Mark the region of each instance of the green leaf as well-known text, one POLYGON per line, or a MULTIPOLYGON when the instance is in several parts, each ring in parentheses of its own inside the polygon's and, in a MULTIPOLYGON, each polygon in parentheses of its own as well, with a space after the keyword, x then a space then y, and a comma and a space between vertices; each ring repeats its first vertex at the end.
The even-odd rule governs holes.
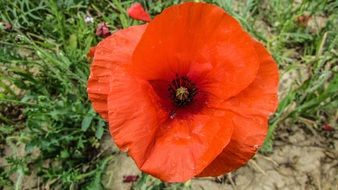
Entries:
POLYGON ((90 127, 93 117, 93 116, 90 115, 88 116, 86 116, 82 121, 81 128, 84 132, 85 131, 90 127))
POLYGON ((85 189, 92 190, 90 189, 100 190, 104 190, 104 187, 101 181, 102 176, 108 164, 112 159, 114 157, 110 156, 101 161, 95 171, 95 174, 93 178, 89 184, 85 189))
POLYGON ((63 150, 62 152, 61 150, 61 156, 60 154, 61 158, 68 158, 70 156, 68 151, 67 150, 63 150))
POLYGON ((95 133, 96 138, 101 139, 103 135, 104 129, 102 126, 98 126, 97 130, 96 131, 96 135, 95 133))

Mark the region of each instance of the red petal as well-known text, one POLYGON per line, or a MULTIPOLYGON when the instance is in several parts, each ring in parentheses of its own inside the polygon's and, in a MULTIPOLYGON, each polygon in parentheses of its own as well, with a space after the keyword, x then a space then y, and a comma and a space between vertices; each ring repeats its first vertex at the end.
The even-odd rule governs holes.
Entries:
POLYGON ((156 103, 156 98, 151 86, 147 81, 141 80, 129 74, 121 67, 116 67, 114 70, 114 75, 111 75, 110 86, 110 91, 108 96, 109 124, 110 132, 117 146, 124 151, 128 151, 128 153, 135 161, 138 166, 141 167, 145 160, 155 138, 155 134, 163 119, 167 117, 166 113, 162 112, 156 103))
POLYGON ((148 173, 168 182, 183 182, 188 180, 199 173, 216 158, 216 157, 229 142, 233 130, 232 117, 233 113, 229 112, 226 117, 218 117, 216 113, 203 113, 194 115, 190 118, 181 119, 174 119, 161 126, 158 130, 156 135, 156 139, 153 143, 145 162, 141 167, 142 171, 148 173))
POLYGON ((129 7, 127 11, 129 16, 134 19, 148 22, 151 21, 151 18, 149 14, 144 10, 143 6, 139 3, 136 3, 132 4, 130 8, 129 7))
POLYGON ((112 35, 106 38, 102 41, 96 46, 93 61, 91 65, 91 70, 88 82, 87 92, 95 110, 105 119, 107 119, 107 96, 109 89, 109 78, 111 74, 111 69, 118 65, 122 65, 130 63, 132 54, 138 42, 146 27, 146 25, 141 25, 128 28, 127 29, 118 31, 112 35))
POLYGON ((211 92, 212 96, 221 101, 237 94, 249 85, 254 79, 258 70, 259 65, 258 58, 251 39, 247 33, 243 31, 238 22, 218 7, 210 4, 200 3, 186 3, 173 6, 163 11, 160 15, 155 17, 149 24, 134 52, 132 68, 136 74, 148 80, 162 80, 169 81, 175 78, 176 74, 187 75, 192 78, 200 76, 197 80, 201 82, 205 91, 211 92))
POLYGON ((88 59, 89 58, 93 58, 95 53, 95 48, 97 47, 94 46, 90 48, 88 53, 87 54, 88 59))
POLYGON ((260 58, 261 64, 255 80, 252 84, 235 97, 225 102, 224 107, 237 115, 232 119, 235 126, 233 135, 229 144, 223 151, 199 176, 217 176, 238 168, 246 163, 256 152, 263 142, 267 132, 269 115, 274 112, 278 104, 277 94, 278 86, 278 72, 277 65, 262 44, 255 42, 256 51, 260 58))

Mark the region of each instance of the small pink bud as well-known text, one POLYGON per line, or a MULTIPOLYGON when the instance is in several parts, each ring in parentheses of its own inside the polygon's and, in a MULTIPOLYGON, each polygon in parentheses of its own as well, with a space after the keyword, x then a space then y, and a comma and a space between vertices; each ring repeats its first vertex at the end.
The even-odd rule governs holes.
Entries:
POLYGON ((9 23, 5 23, 5 30, 11 30, 12 29, 12 25, 9 23))
POLYGON ((10 31, 12 29, 12 25, 9 23, 0 21, 0 25, 2 25, 6 31, 10 31))
POLYGON ((99 23, 96 29, 96 35, 100 37, 104 37, 103 38, 107 37, 111 34, 108 27, 106 23, 102 22, 100 23, 99 23))

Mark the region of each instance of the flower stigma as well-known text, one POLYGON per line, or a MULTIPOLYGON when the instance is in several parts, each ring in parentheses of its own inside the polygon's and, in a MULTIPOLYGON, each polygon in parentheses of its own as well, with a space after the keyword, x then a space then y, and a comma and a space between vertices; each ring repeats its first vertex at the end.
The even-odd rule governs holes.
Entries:
POLYGON ((178 87, 180 88, 176 89, 176 98, 180 100, 181 101, 183 101, 187 99, 189 95, 189 92, 187 88, 185 87, 178 87))

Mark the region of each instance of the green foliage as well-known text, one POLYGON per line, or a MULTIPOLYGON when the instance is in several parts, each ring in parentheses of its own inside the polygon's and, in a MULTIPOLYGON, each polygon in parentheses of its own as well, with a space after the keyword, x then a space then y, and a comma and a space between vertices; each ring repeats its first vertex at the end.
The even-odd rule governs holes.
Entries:
MULTIPOLYGON (((5 11, 1 11, 1 18, 14 26, 11 32, 1 31, 2 35, 0 55, 2 75, 0 84, 4 89, 1 93, 0 100, 1 108, 9 104, 23 116, 22 122, 13 121, 8 112, 2 112, 1 118, 8 124, 13 124, 16 130, 4 130, 9 128, 2 128, 1 136, 6 139, 15 138, 14 146, 24 146, 25 155, 32 155, 37 149, 40 155, 31 159, 24 160, 23 164, 38 168, 38 173, 45 181, 57 186, 65 188, 73 186, 79 187, 85 183, 85 178, 92 177, 88 174, 96 167, 95 162, 87 167, 84 163, 92 161, 98 152, 99 140, 103 136, 104 122, 94 113, 86 96, 86 82, 89 72, 88 63, 86 59, 86 54, 91 46, 98 42, 94 34, 95 24, 86 24, 84 19, 89 3, 84 1, 27 1, 7 1, 0 4, 5 11)), ((10 168, 17 167, 9 161, 10 168)), ((22 170, 14 169, 19 175, 22 170)))
MULTIPOLYGON (((101 178, 111 157, 99 152, 100 140, 106 131, 106 124, 92 109, 87 97, 86 84, 89 73, 89 66, 86 55, 90 47, 96 44, 99 40, 94 33, 96 25, 104 20, 113 31, 140 23, 127 17, 126 10, 134 1, 107 0, 101 1, 79 0, 14 0, 12 1, 0 1, 0 21, 13 24, 13 30, 5 30, 4 26, 0 24, 0 157, 5 159, 6 164, 0 164, 0 187, 10 187, 21 189, 24 176, 30 175, 31 168, 35 168, 39 177, 46 186, 57 189, 103 189, 101 178), (88 14, 94 18, 94 23, 86 23, 84 19, 88 14), (8 154, 6 147, 10 147, 12 153, 8 154), (15 180, 10 179, 10 175, 16 175, 15 180)), ((216 3, 240 21, 244 28, 260 41, 264 42, 279 64, 281 78, 288 79, 289 73, 299 73, 296 77, 291 78, 291 85, 284 86, 284 81, 281 82, 281 90, 280 103, 277 111, 270 121, 270 126, 266 141, 261 151, 270 153, 273 149, 273 140, 279 125, 287 121, 292 124, 301 124, 318 130, 321 125, 336 122, 338 103, 338 70, 337 66, 338 58, 338 24, 338 2, 330 0, 317 1, 303 0, 300 4, 290 0, 245 0, 241 1, 225 0, 211 0, 207 2, 216 3), (297 17, 305 15, 311 16, 313 26, 302 27, 297 21, 297 17)), ((134 186, 135 190, 176 189, 190 189, 190 182, 183 184, 167 184, 143 174, 134 186)), ((140 0, 153 16, 160 13, 164 8, 182 1, 140 0)))

